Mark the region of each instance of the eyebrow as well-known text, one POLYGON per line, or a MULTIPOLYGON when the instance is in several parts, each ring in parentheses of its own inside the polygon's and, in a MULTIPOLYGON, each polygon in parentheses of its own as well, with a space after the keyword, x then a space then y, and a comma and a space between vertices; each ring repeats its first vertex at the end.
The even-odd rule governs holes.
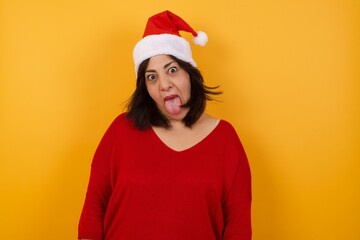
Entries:
MULTIPOLYGON (((174 61, 176 60, 172 61, 164 65, 163 68, 165 69, 171 65, 173 63, 177 61, 174 61)), ((149 69, 149 70, 144 71, 146 72, 157 72, 155 70, 149 69)))
POLYGON ((172 61, 164 65, 163 69, 164 67, 164 69, 168 67, 173 63, 177 61, 174 61, 176 60, 172 61))

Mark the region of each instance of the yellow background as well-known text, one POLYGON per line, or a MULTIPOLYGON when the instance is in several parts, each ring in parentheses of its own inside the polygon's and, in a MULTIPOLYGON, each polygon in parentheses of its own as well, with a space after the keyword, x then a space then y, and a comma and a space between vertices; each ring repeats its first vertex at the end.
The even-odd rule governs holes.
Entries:
MULTIPOLYGON (((224 93, 217 102, 208 104, 208 113, 229 120, 236 128, 247 151, 253 173, 253 222, 254 240, 356 240, 360 239, 360 69, 360 2, 356 0, 293 0, 157 1, 139 0, 135 1, 13 0, 2 0, 0 4, 0 67, 0 239, 76 239, 78 219, 82 207, 88 179, 91 159, 99 140, 110 123, 124 108, 124 104, 134 89, 135 77, 131 54, 134 44, 140 39, 148 16, 168 8, 188 21, 194 28, 208 33, 209 41, 206 47, 193 46, 193 53, 208 85, 220 85, 224 93)), ((183 36, 190 39, 189 34, 183 36)))

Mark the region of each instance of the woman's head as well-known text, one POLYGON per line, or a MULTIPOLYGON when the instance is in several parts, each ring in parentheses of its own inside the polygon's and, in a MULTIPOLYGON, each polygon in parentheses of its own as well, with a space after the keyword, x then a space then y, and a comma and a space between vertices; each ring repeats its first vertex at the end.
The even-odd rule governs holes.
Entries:
POLYGON ((203 46, 207 43, 207 35, 202 32, 196 32, 182 19, 176 15, 168 11, 164 11, 149 18, 143 37, 136 45, 134 49, 133 54, 137 79, 136 89, 132 96, 128 105, 128 117, 133 119, 135 126, 141 129, 146 129, 152 126, 170 127, 170 119, 182 120, 186 126, 191 127, 200 117, 204 111, 207 100, 211 100, 210 94, 221 94, 218 92, 213 92, 214 88, 207 87, 203 83, 203 77, 197 68, 192 56, 190 45, 187 40, 181 37, 179 33, 180 30, 190 32, 194 37, 195 44, 203 46), (163 83, 169 84, 167 92, 164 91, 163 83), (154 76, 158 81, 150 81, 154 76))
MULTIPOLYGON (((167 55, 159 55, 152 58, 147 59, 140 64, 137 76, 136 88, 130 100, 128 107, 128 117, 133 119, 135 126, 140 129, 146 129, 152 126, 170 127, 169 119, 177 116, 181 116, 183 121, 186 126, 191 127, 200 117, 204 112, 207 100, 212 100, 209 94, 221 94, 212 90, 216 88, 211 88, 204 85, 203 77, 198 69, 189 63, 178 59, 176 57, 167 55), (166 108, 165 97, 169 96, 178 98, 181 104, 181 112, 172 115, 166 108), (163 79, 154 79, 159 81, 158 84, 150 82, 149 77, 155 77, 153 76, 163 79), (166 82, 161 84, 169 84, 169 86, 164 86, 159 83, 161 80, 166 82), (176 70, 176 75, 169 76, 174 72, 176 70), (152 63, 161 64, 157 66, 152 63), (156 85, 154 90, 152 84, 156 85), (160 72, 162 66, 164 70, 160 72), (171 64, 165 67, 168 63, 171 64), (163 89, 168 87, 168 89, 163 89)), ((171 99, 172 103, 168 103, 168 105, 177 104, 177 100, 171 99)))

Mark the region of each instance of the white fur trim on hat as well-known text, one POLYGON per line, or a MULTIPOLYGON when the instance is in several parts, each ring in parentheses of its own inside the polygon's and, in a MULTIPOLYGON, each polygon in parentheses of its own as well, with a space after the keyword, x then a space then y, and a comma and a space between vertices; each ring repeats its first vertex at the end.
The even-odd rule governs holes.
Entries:
POLYGON ((149 58, 157 55, 164 54, 171 55, 179 59, 189 63, 196 67, 196 64, 192 57, 191 49, 188 41, 181 37, 173 34, 161 34, 157 35, 150 35, 143 38, 137 43, 133 51, 133 58, 135 65, 135 71, 137 75, 139 66, 143 61, 149 58))

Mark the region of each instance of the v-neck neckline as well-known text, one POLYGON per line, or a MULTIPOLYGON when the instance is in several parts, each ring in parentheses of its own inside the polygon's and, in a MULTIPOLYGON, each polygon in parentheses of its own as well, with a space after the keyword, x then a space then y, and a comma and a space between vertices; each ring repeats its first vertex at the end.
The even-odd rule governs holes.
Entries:
POLYGON ((164 142, 158 135, 153 128, 150 128, 150 130, 155 139, 160 143, 163 148, 171 152, 180 154, 181 153, 185 153, 197 148, 210 138, 219 128, 223 121, 222 119, 218 119, 216 124, 214 128, 204 137, 194 144, 187 148, 181 150, 177 150, 171 147, 164 142))

